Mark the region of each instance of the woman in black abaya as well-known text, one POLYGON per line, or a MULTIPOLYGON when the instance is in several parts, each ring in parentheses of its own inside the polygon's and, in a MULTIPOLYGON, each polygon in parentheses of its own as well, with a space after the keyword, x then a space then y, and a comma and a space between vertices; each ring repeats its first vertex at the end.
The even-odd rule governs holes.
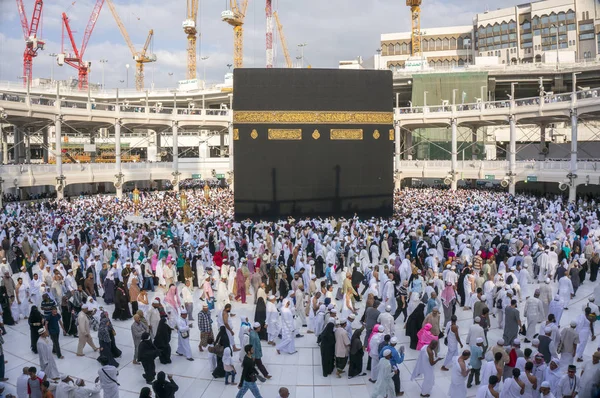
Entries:
POLYGON ((163 316, 160 320, 157 328, 157 332, 154 340, 154 344, 160 351, 159 359, 162 364, 166 364, 171 363, 171 348, 170 344, 172 328, 167 324, 167 317, 163 316))
MULTIPOLYGON (((225 326, 221 326, 217 335, 215 339, 215 346, 219 345, 226 349, 227 347, 231 347, 230 341, 227 334, 225 326)), ((217 367, 213 370, 212 375, 215 378, 220 378, 225 377, 225 372, 223 363, 222 356, 216 355, 217 361, 217 367)))
POLYGON ((128 295, 124 287, 123 282, 119 282, 116 289, 115 294, 115 309, 113 313, 113 319, 117 319, 122 321, 127 320, 132 318, 132 316, 129 308, 129 304, 128 295))
POLYGON ((261 296, 257 301, 254 318, 254 322, 260 323, 261 327, 260 331, 258 333, 260 340, 268 341, 268 335, 265 327, 266 317, 266 305, 264 300, 261 296))
POLYGON ((11 326, 15 324, 14 318, 13 318, 10 306, 11 306, 10 298, 9 297, 5 286, 0 286, 0 305, 2 309, 3 315, 2 313, 2 318, 4 325, 11 326))
POLYGON ((332 374, 335 367, 335 342, 334 325, 332 322, 328 322, 325 328, 318 338, 317 342, 320 346, 321 360, 322 363, 323 377, 327 377, 332 374))
POLYGON ((31 347, 32 352, 37 353, 37 342, 39 338, 39 330, 43 324, 43 318, 41 313, 38 309, 34 304, 31 308, 29 316, 28 321, 30 328, 31 347))
POLYGON ((363 327, 359 329, 355 330, 352 336, 350 348, 349 362, 348 377, 351 378, 357 376, 364 376, 367 374, 363 372, 363 362, 364 350, 363 345, 361 339, 361 335, 364 329, 363 327))
POLYGON ((422 324, 425 318, 424 312, 425 308, 425 304, 421 302, 409 316, 405 325, 406 329, 406 336, 410 337, 410 349, 416 350, 418 342, 417 332, 422 328, 422 324))

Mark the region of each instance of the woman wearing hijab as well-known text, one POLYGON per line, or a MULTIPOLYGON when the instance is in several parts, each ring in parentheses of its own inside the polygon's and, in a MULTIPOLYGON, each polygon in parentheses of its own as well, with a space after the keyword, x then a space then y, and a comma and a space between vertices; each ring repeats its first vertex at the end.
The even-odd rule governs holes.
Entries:
POLYGON ((235 278, 236 286, 236 293, 235 300, 240 301, 240 299, 244 305, 246 302, 246 279, 244 275, 241 267, 237 270, 235 278))
POLYGON ((361 336, 363 328, 355 330, 352 336, 350 348, 348 378, 352 378, 356 376, 364 376, 367 374, 362 372, 363 361, 364 351, 363 345, 361 340, 361 336))
POLYGON ((254 322, 257 322, 261 324, 261 328, 258 333, 259 339, 264 341, 268 341, 268 336, 267 331, 265 326, 266 320, 266 304, 263 298, 259 297, 256 305, 254 318, 254 322))
POLYGON ((105 302, 107 305, 112 304, 114 303, 115 297, 115 289, 114 274, 112 270, 110 270, 105 280, 104 281, 104 293, 103 298, 105 302))
POLYGON ((115 309, 112 318, 123 321, 133 318, 129 309, 129 302, 127 293, 124 286, 123 282, 119 282, 116 289, 115 296, 115 309))
POLYGON ((333 322, 328 322, 323 331, 318 337, 317 342, 320 346, 321 358, 323 374, 323 377, 328 377, 333 371, 335 367, 335 345, 336 343, 334 331, 334 326, 333 322))
POLYGON ((420 302, 415 309, 409 316, 405 325, 406 331, 406 335, 410 337, 410 349, 417 349, 418 342, 418 338, 417 334, 421 328, 423 322, 425 317, 424 313, 425 307, 424 303, 420 302))
POLYGON ((424 346, 429 345, 430 342, 434 340, 438 340, 438 337, 431 333, 432 326, 430 323, 426 323, 423 327, 417 334, 418 339, 417 350, 418 352, 424 346))
POLYGON ((34 304, 31 308, 28 320, 29 325, 30 329, 31 347, 32 352, 37 353, 37 342, 39 338, 39 334, 38 331, 42 326, 43 319, 42 315, 38 309, 34 304))
POLYGON ((3 315, 2 313, 2 318, 4 325, 13 326, 15 322, 11 312, 11 306, 10 299, 8 295, 6 287, 3 284, 0 288, 0 305, 2 309, 3 315))
POLYGON ((100 356, 107 358, 109 364, 118 368, 120 366, 116 361, 113 356, 111 335, 114 335, 114 330, 111 324, 109 316, 107 312, 103 311, 101 315, 98 332, 98 337, 100 345, 100 356))
POLYGON ((162 370, 157 375, 157 379, 153 382, 152 386, 155 393, 156 398, 175 398, 175 392, 177 392, 179 388, 177 384, 174 381, 171 375, 168 376, 168 382, 166 375, 162 370))
POLYGON ((159 322, 156 333, 154 341, 154 346, 161 351, 159 358, 161 364, 166 364, 171 363, 171 348, 170 344, 171 336, 172 329, 167 322, 167 316, 162 316, 159 322))
POLYGON ((168 290, 164 300, 171 308, 171 313, 176 320, 179 316, 179 312, 181 307, 181 302, 178 295, 177 287, 173 284, 171 284, 168 290))
MULTIPOLYGON (((229 338, 225 326, 221 326, 217 335, 215 339, 215 347, 220 345, 224 349, 231 346, 229 338)), ((215 378, 220 378, 225 377, 225 373, 222 355, 216 355, 217 361, 217 367, 213 370, 212 375, 215 378)))
POLYGON ((455 311, 456 299, 456 293, 453 286, 451 282, 446 282, 445 287, 442 292, 440 298, 441 298, 444 315, 444 325, 451 321, 450 320, 455 311))

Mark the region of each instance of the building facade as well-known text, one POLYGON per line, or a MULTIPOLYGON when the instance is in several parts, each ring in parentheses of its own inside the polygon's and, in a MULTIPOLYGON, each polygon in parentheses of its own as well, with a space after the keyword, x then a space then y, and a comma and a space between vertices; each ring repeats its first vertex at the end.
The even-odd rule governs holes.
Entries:
MULTIPOLYGON (((544 63, 571 63, 598 60, 600 52, 600 0, 545 0, 479 13, 474 17, 472 26, 459 26, 439 28, 423 28, 421 38, 423 57, 428 60, 429 67, 445 69, 464 66, 472 63, 486 65, 501 64, 544 63)), ((382 64, 394 71, 402 70, 411 55, 411 32, 381 34, 381 46, 382 64)))

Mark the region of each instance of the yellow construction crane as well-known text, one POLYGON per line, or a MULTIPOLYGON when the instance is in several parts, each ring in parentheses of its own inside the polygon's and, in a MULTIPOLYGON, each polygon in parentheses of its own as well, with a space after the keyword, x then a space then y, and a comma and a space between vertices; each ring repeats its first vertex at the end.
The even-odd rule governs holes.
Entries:
POLYGON ((222 20, 233 26, 234 32, 234 57, 233 68, 239 68, 243 67, 243 26, 247 8, 248 6, 248 0, 243 0, 241 7, 238 4, 238 0, 230 0, 230 10, 223 11, 221 15, 222 20))
POLYGON ((196 23, 198 10, 199 0, 187 0, 187 4, 186 19, 182 25, 187 37, 187 68, 186 79, 195 79, 197 66, 196 55, 196 46, 197 34, 196 23))
POLYGON ((282 26, 279 19, 277 12, 272 12, 276 22, 276 23, 281 44, 283 50, 287 68, 291 68, 293 67, 293 63, 289 53, 282 26))
POLYGON ((421 36, 420 27, 420 7, 422 3, 422 0, 406 0, 406 5, 411 7, 411 32, 412 56, 421 55, 420 34, 421 36))
POLYGON ((153 30, 149 31, 145 44, 142 50, 138 52, 136 51, 130 38, 117 12, 112 0, 106 0, 106 1, 126 43, 129 48, 136 63, 136 71, 135 80, 136 90, 142 91, 144 87, 144 63, 155 62, 157 59, 154 54, 147 55, 147 51, 153 35, 153 30))

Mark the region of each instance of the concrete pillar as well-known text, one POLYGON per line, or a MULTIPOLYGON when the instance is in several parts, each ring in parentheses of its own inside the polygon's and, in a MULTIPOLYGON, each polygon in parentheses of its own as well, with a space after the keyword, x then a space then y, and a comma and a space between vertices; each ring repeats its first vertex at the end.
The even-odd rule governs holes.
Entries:
POLYGON ((477 143, 478 139, 477 131, 477 127, 471 127, 472 135, 472 160, 477 160, 478 158, 478 154, 476 153, 476 149, 478 149, 477 143))
POLYGON ((173 157, 173 171, 174 179, 178 183, 173 185, 174 192, 179 192, 179 170, 178 147, 178 122, 174 122, 172 126, 173 148, 172 147, 173 157))
POLYGON ((14 127, 13 125, 13 158, 14 164, 18 164, 22 163, 21 147, 22 133, 20 129, 15 125, 14 127))
POLYGON ((233 123, 230 122, 228 125, 229 145, 229 170, 231 174, 231 181, 230 188, 233 192, 234 188, 234 182, 235 184, 234 175, 234 146, 233 127, 233 123))
POLYGON ((24 136, 24 140, 25 158, 25 163, 30 164, 31 162, 31 153, 30 138, 30 134, 28 133, 27 132, 24 136))
POLYGON ((538 160, 543 161, 545 161, 547 155, 543 152, 546 147, 546 127, 547 127, 546 123, 541 123, 540 126, 540 145, 539 156, 538 160))
POLYGON ((514 115, 510 115, 509 118, 510 138, 509 147, 509 172, 510 176, 509 187, 509 193, 513 195, 515 194, 515 183, 514 179, 516 170, 516 118, 514 115))
POLYGON ((0 158, 0 164, 7 164, 8 160, 7 139, 6 132, 2 129, 0 129, 0 153, 1 151, 0 158))
POLYGON ((115 185, 116 191, 116 197, 121 200, 123 193, 123 179, 121 163, 121 121, 117 120, 114 127, 115 131, 115 170, 116 174, 119 184, 115 185))
POLYGON ((62 119, 59 115, 55 122, 55 149, 56 167, 56 171, 57 177, 62 185, 62 189, 57 191, 57 199, 63 199, 64 195, 64 186, 62 160, 62 119))
POLYGON ((224 149, 225 145, 225 137, 224 132, 221 131, 220 134, 220 157, 225 157, 224 149))
POLYGON ((400 164, 399 162, 401 154, 401 150, 400 127, 400 123, 396 122, 394 125, 394 143, 395 147, 394 156, 394 165, 395 185, 395 189, 400 189, 401 185, 400 174, 395 173, 400 171, 400 164))
POLYGON ((157 161, 162 161, 161 156, 162 147, 161 146, 161 135, 159 131, 157 129, 155 132, 155 139, 157 154, 157 161))
POLYGON ((578 169, 577 164, 578 158, 577 154, 578 148, 578 117, 576 109, 571 109, 571 148, 570 165, 571 183, 569 186, 569 202, 576 202, 576 192, 577 188, 576 181, 576 177, 578 169))
MULTIPOLYGON (((92 130, 90 130, 90 141, 89 139, 90 144, 95 144, 95 139, 96 131, 92 130)), ((97 151, 95 151, 90 153, 90 163, 95 163, 96 161, 97 151)))
POLYGON ((457 158, 458 154, 457 135, 457 121, 454 117, 451 121, 451 171, 452 175, 451 190, 455 191, 457 188, 457 168, 458 170, 457 164, 458 160, 457 158))
POLYGON ((50 127, 49 127, 47 128, 46 128, 42 135, 43 141, 42 147, 43 157, 43 163, 48 163, 49 157, 48 144, 48 140, 50 133, 50 127))

